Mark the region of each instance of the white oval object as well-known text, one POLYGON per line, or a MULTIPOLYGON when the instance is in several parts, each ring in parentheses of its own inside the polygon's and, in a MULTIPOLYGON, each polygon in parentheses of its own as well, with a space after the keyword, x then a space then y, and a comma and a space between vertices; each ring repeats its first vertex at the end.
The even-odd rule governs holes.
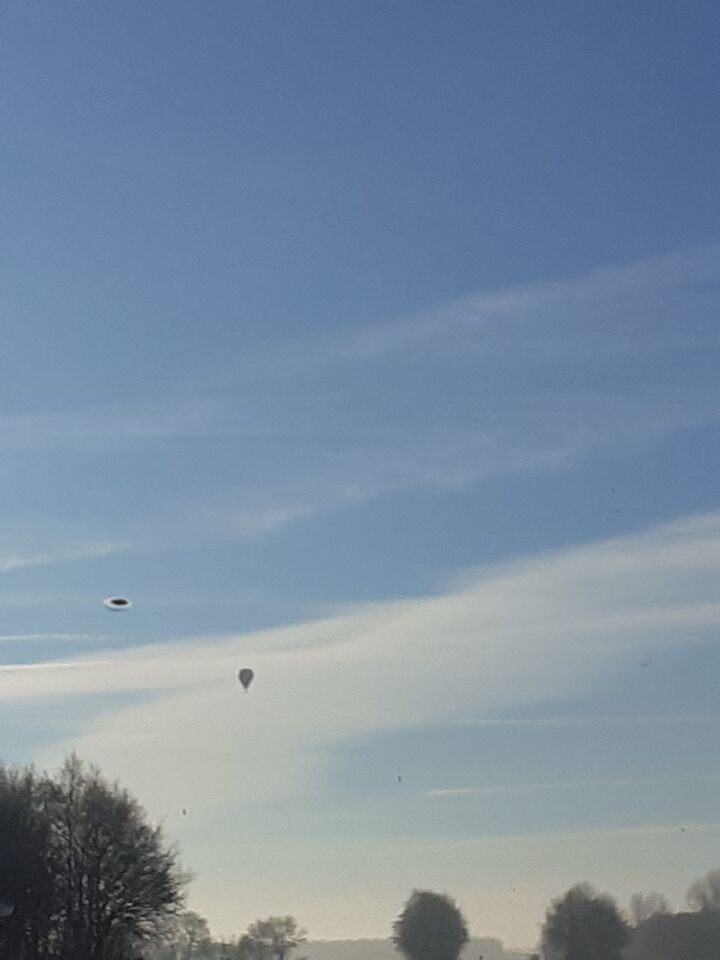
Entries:
POLYGON ((110 610, 122 610, 127 609, 131 606, 131 602, 127 598, 118 596, 108 598, 103 601, 105 607, 110 610))

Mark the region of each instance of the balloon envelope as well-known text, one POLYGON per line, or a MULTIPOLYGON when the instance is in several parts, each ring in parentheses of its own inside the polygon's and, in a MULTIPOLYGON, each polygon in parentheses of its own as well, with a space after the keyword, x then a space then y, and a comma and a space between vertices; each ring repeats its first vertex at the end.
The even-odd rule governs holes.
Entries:
POLYGON ((244 668, 239 671, 238 676, 240 682, 246 691, 248 689, 254 678, 254 671, 248 668, 244 668))
POLYGON ((103 603, 106 608, 112 610, 120 610, 129 608, 131 605, 130 601, 124 597, 111 597, 104 600, 103 603))

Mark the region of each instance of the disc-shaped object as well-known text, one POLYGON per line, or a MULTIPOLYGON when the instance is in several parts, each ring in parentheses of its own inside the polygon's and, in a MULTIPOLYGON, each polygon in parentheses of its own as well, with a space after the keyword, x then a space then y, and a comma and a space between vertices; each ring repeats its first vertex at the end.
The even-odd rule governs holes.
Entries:
POLYGON ((131 606, 130 600, 121 596, 106 598, 103 603, 107 609, 117 611, 127 609, 131 606))

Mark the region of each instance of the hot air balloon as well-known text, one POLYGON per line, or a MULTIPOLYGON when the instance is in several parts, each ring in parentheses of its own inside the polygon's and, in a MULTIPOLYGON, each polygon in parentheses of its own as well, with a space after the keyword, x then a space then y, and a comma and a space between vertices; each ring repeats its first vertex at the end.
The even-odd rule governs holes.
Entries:
POLYGON ((13 915, 15 908, 14 904, 4 901, 0 901, 0 920, 8 919, 13 915))
POLYGON ((103 603, 106 608, 110 610, 120 610, 130 608, 131 603, 126 597, 111 597, 104 600, 103 603))
POLYGON ((244 668, 239 671, 238 676, 239 681, 242 685, 246 691, 247 691, 254 678, 254 671, 248 668, 244 668))

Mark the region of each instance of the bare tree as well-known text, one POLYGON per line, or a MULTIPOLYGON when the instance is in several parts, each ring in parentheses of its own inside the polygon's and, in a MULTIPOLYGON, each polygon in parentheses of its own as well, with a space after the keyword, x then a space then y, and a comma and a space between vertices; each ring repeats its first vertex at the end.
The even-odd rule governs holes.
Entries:
POLYGON ((125 790, 105 782, 97 769, 85 767, 74 754, 65 762, 55 787, 55 827, 62 856, 65 905, 61 959, 74 960, 79 956, 94 960, 106 960, 151 936, 159 919, 177 909, 181 901, 184 878, 179 871, 175 853, 164 846, 160 829, 149 824, 141 807, 125 790))
POLYGON ((0 955, 22 960, 41 960, 52 955, 54 940, 53 932, 59 919, 61 906, 56 877, 58 865, 56 851, 53 844, 52 827, 47 811, 48 790, 46 781, 29 769, 23 771, 0 768, 0 900, 4 906, 0 927, 0 955))
POLYGON ((141 807, 126 791, 105 782, 97 770, 86 768, 74 755, 66 761, 57 779, 36 776, 32 771, 10 772, 0 769, 0 898, 14 907, 11 916, 1 924, 0 944, 7 949, 1 955, 21 960, 115 960, 126 957, 151 934, 160 919, 177 910, 181 900, 184 881, 174 852, 164 846, 160 831, 148 823, 141 807))

